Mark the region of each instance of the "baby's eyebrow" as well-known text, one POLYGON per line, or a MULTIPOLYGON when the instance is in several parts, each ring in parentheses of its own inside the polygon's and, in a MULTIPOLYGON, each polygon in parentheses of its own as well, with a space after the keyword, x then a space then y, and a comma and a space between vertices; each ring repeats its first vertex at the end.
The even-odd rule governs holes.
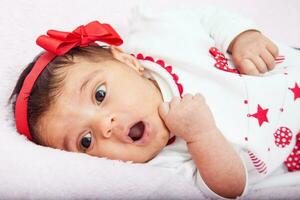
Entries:
POLYGON ((65 134, 65 136, 63 140, 63 144, 62 142, 63 146, 63 149, 69 151, 71 150, 70 145, 70 140, 71 134, 65 134))
POLYGON ((75 133, 74 128, 70 128, 70 126, 69 126, 64 129, 66 132, 61 133, 64 134, 62 142, 62 146, 64 150, 69 151, 74 151, 78 150, 77 145, 77 136, 78 138, 80 134, 79 132, 75 133))
POLYGON ((103 70, 100 69, 96 69, 98 70, 95 70, 90 73, 85 77, 83 82, 80 88, 80 95, 84 89, 87 85, 89 81, 93 81, 91 80, 97 76, 94 76, 103 70))

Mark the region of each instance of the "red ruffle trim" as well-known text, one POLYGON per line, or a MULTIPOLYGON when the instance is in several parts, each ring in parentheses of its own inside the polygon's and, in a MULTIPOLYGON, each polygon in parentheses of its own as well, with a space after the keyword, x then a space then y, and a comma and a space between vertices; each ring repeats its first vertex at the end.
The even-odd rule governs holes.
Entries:
POLYGON ((183 85, 178 82, 179 78, 178 75, 172 72, 173 68, 171 65, 166 65, 164 61, 160 59, 156 60, 153 57, 149 56, 144 56, 144 55, 140 53, 135 56, 134 54, 130 54, 135 57, 140 60, 145 60, 150 61, 159 65, 167 71, 172 77, 174 81, 177 86, 180 95, 182 98, 183 90, 183 85))

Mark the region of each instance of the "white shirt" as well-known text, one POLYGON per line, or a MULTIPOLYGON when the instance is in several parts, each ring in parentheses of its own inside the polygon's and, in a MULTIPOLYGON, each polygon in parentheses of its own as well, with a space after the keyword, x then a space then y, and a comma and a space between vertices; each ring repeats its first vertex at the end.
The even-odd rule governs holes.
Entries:
MULTIPOLYGON (((213 8, 209 8, 202 10, 193 10, 173 11, 159 14, 143 9, 143 14, 137 11, 131 27, 126 46, 129 52, 136 54, 142 52, 144 56, 140 60, 142 64, 148 71, 145 75, 151 77, 157 81, 165 101, 169 101, 174 96, 179 96, 178 84, 183 85, 183 93, 202 93, 213 114, 217 125, 228 141, 232 144, 243 160, 247 176, 246 187, 243 194, 254 184, 262 180, 280 167, 292 150, 295 143, 295 135, 300 131, 300 101, 291 89, 296 87, 296 82, 300 86, 300 58, 300 52, 279 44, 280 54, 285 56, 285 61, 277 65, 275 70, 263 76, 252 76, 240 75, 220 70, 214 66, 216 62, 209 52, 210 48, 214 46, 223 52, 229 60, 229 66, 234 68, 229 55, 225 53, 231 41, 243 31, 256 28, 251 21, 246 20, 227 12, 213 8), (164 67, 155 63, 158 59, 163 59, 164 67), (154 62, 144 59, 149 55, 154 56, 154 62), (172 72, 180 78, 177 82, 173 80, 172 72), (169 63, 172 67, 171 75, 166 69, 169 63)), ((193 181, 203 192, 209 196, 217 198, 222 198, 207 187, 187 150, 185 142, 177 137, 175 143, 165 147, 159 155, 147 164, 167 168, 193 181)))

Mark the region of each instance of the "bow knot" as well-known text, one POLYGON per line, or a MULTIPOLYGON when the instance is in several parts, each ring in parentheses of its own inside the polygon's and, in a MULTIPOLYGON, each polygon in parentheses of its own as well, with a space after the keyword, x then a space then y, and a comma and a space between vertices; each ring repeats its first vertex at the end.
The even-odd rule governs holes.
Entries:
POLYGON ((78 35, 78 39, 80 36, 80 40, 79 45, 81 47, 87 46, 92 42, 94 41, 90 38, 89 39, 89 35, 87 34, 83 25, 80 26, 72 32, 76 35, 78 35))
POLYGON ((108 24, 102 24, 97 21, 94 21, 86 25, 82 25, 78 27, 72 32, 66 32, 54 30, 49 30, 46 35, 41 36, 36 40, 37 44, 46 50, 56 55, 62 55, 64 54, 73 48, 77 46, 83 47, 95 42, 98 41, 117 46, 122 44, 123 42, 121 38, 115 30, 108 24))

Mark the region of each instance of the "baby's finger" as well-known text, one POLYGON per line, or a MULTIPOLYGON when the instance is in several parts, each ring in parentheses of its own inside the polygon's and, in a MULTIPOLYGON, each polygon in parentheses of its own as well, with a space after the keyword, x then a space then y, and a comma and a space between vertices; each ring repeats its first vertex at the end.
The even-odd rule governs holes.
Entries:
POLYGON ((275 62, 274 58, 271 53, 267 50, 266 49, 262 51, 261 54, 262 59, 263 59, 267 66, 268 70, 272 70, 275 66, 275 62))
POLYGON ((164 121, 168 113, 170 108, 169 107, 169 103, 165 102, 164 101, 161 105, 160 103, 159 109, 158 107, 159 114, 164 121))
POLYGON ((268 70, 267 66, 263 59, 259 56, 257 56, 252 59, 250 60, 253 62, 260 73, 264 73, 268 71, 268 70))
POLYGON ((272 55, 274 59, 279 55, 279 51, 277 46, 272 42, 271 41, 267 44, 267 48, 272 55))
POLYGON ((243 59, 241 62, 240 67, 239 65, 239 70, 242 74, 253 75, 258 75, 259 73, 259 72, 255 65, 251 60, 247 59, 243 59))

